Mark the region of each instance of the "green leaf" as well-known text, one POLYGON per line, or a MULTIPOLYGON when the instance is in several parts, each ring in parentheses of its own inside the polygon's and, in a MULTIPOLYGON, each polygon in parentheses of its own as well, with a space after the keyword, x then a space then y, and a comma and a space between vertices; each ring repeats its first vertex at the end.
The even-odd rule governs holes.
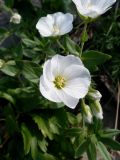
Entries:
POLYGON ((112 129, 107 129, 98 133, 101 135, 99 136, 104 137, 112 137, 117 135, 120 134, 120 130, 112 129))
POLYGON ((84 43, 88 41, 88 37, 87 30, 85 30, 82 32, 81 41, 82 42, 84 43))
POLYGON ((97 159, 96 156, 96 147, 94 143, 90 143, 87 151, 87 155, 89 160, 96 160, 97 159))
POLYGON ((75 151, 75 158, 78 158, 87 150, 88 146, 88 141, 87 140, 83 140, 80 144, 79 146, 75 151))
POLYGON ((33 160, 37 160, 38 158, 38 153, 37 142, 37 138, 36 137, 32 137, 31 140, 31 153, 33 160))
POLYGON ((50 127, 49 127, 48 123, 45 118, 42 117, 37 115, 35 115, 34 114, 33 119, 38 126, 39 129, 42 133, 45 138, 48 137, 50 137, 48 138, 52 140, 53 139, 53 135, 50 131, 50 127))
POLYGON ((66 45, 66 49, 72 54, 74 54, 78 56, 79 56, 80 52, 80 47, 72 40, 68 37, 66 37, 65 41, 66 45))
POLYGON ((93 135, 90 137, 90 141, 89 146, 87 150, 87 155, 89 160, 96 160, 97 158, 96 148, 97 140, 95 136, 96 135, 93 135))
POLYGON ((43 154, 39 152, 39 159, 42 160, 57 160, 54 156, 47 153, 45 153, 43 154))
POLYGON ((44 137, 42 140, 38 140, 38 144, 40 148, 43 152, 47 152, 47 149, 48 143, 45 139, 44 137))
POLYGON ((81 134, 82 131, 83 133, 83 129, 81 128, 69 128, 71 129, 67 129, 65 132, 65 135, 68 136, 72 137, 77 136, 81 134))
POLYGON ((104 159, 105 160, 112 160, 110 154, 107 150, 105 146, 102 142, 99 141, 97 145, 97 147, 99 151, 104 159))
POLYGON ((50 129, 51 132, 55 134, 59 134, 60 132, 59 131, 60 123, 59 125, 58 121, 56 117, 52 117, 50 118, 49 118, 48 122, 50 129))
POLYGON ((26 79, 34 83, 38 83, 39 82, 40 72, 41 74, 41 69, 39 65, 33 63, 25 62, 24 63, 22 69, 22 73, 26 79))
POLYGON ((0 69, 2 72, 8 75, 13 77, 17 75, 19 71, 19 70, 16 65, 16 62, 11 60, 11 61, 6 62, 8 63, 4 63, 3 67, 0 69))
POLYGON ((35 47, 37 45, 35 41, 25 38, 23 38, 22 41, 27 47, 35 47))
POLYGON ((24 123, 23 125, 22 123, 21 128, 21 132, 23 137, 24 149, 25 154, 28 154, 30 150, 31 144, 31 140, 32 136, 30 132, 24 123))
POLYGON ((69 123, 73 125, 77 125, 78 124, 78 120, 76 116, 73 114, 69 112, 67 112, 68 119, 69 123))
POLYGON ((5 99, 12 103, 14 105, 15 105, 15 101, 13 97, 7 93, 1 92, 0 90, 0 97, 5 99))
POLYGON ((101 138, 100 140, 109 147, 114 150, 120 151, 120 143, 110 138, 101 138))
POLYGON ((83 52, 82 57, 81 57, 83 62, 88 69, 92 71, 95 71, 97 68, 97 66, 103 64, 103 63, 111 58, 111 56, 103 53, 101 52, 90 50, 91 51, 87 51, 83 52))

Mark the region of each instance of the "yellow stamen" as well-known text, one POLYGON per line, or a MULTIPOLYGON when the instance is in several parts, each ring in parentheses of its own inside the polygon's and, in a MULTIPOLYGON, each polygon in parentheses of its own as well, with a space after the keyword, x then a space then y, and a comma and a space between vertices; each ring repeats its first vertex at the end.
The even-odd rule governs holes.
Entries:
POLYGON ((92 5, 91 1, 89 4, 88 2, 87 8, 90 9, 91 9, 93 5, 92 5))
POLYGON ((56 34, 58 34, 60 31, 59 27, 55 25, 53 27, 53 32, 56 34))
POLYGON ((60 89, 64 88, 65 84, 66 81, 65 81, 64 77, 63 77, 59 75, 58 76, 54 78, 56 79, 52 82, 54 83, 56 88, 59 89, 60 89))

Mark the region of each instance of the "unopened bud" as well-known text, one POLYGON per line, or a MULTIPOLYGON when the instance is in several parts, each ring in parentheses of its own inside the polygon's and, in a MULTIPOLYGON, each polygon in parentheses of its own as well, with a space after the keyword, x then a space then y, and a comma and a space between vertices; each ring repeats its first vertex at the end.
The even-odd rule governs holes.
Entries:
POLYGON ((97 101, 93 101, 90 105, 93 115, 99 119, 103 119, 103 111, 100 103, 97 99, 97 101))
POLYGON ((10 23, 11 22, 15 24, 19 24, 21 21, 21 15, 17 13, 14 13, 10 19, 10 23))
POLYGON ((91 124, 93 120, 93 118, 90 107, 84 103, 82 103, 82 105, 83 117, 85 121, 86 122, 91 124))
POLYGON ((93 90, 90 90, 88 94, 89 98, 96 101, 97 99, 99 102, 102 96, 101 93, 97 90, 91 89, 93 90))

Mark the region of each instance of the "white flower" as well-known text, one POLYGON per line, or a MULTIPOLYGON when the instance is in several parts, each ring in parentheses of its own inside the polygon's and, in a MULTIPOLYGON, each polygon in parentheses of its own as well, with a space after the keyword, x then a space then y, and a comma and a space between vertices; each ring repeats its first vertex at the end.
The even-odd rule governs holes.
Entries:
POLYGON ((70 108, 74 109, 78 103, 81 98, 85 97, 88 92, 89 87, 91 82, 91 77, 89 72, 84 66, 82 62, 79 58, 72 55, 64 56, 59 55, 55 55, 51 60, 47 60, 44 65, 43 68, 43 74, 40 79, 40 91, 43 96, 49 100, 57 103, 62 102, 67 106, 70 108))
POLYGON ((36 27, 41 35, 42 36, 44 37, 55 36, 63 35, 69 32, 73 29, 73 23, 72 25, 73 19, 73 15, 69 13, 63 14, 65 13, 57 12, 59 13, 49 14, 48 13, 47 17, 44 17, 40 18, 36 26, 36 27))
POLYGON ((96 101, 97 99, 99 102, 102 96, 101 93, 97 90, 92 89, 88 94, 88 95, 91 99, 96 101))
POLYGON ((10 22, 17 24, 19 24, 21 21, 21 15, 17 13, 14 13, 10 19, 10 22))
POLYGON ((72 0, 75 4, 79 13, 83 16, 93 18, 95 18, 101 15, 111 8, 111 6, 117 1, 115 0, 72 0))
POLYGON ((91 110, 89 106, 85 104, 82 108, 83 108, 83 117, 85 121, 86 122, 91 124, 93 120, 93 118, 91 110))
POLYGON ((103 119, 103 112, 100 102, 97 100, 95 101, 94 102, 90 104, 91 109, 94 116, 100 119, 103 119))

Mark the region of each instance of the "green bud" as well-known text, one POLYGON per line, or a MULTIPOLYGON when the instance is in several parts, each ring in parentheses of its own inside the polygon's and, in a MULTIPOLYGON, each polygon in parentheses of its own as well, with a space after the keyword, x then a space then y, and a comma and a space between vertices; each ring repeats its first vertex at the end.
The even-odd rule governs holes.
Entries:
POLYGON ((85 121, 86 122, 91 124, 93 119, 91 118, 93 118, 92 113, 90 107, 83 102, 82 101, 82 105, 83 117, 85 121))
POLYGON ((101 93, 97 90, 91 88, 87 95, 91 100, 96 101, 98 100, 99 102, 102 96, 101 93))
POLYGON ((99 100, 95 100, 97 101, 93 101, 90 105, 93 115, 99 119, 103 119, 103 111, 100 103, 99 100))

